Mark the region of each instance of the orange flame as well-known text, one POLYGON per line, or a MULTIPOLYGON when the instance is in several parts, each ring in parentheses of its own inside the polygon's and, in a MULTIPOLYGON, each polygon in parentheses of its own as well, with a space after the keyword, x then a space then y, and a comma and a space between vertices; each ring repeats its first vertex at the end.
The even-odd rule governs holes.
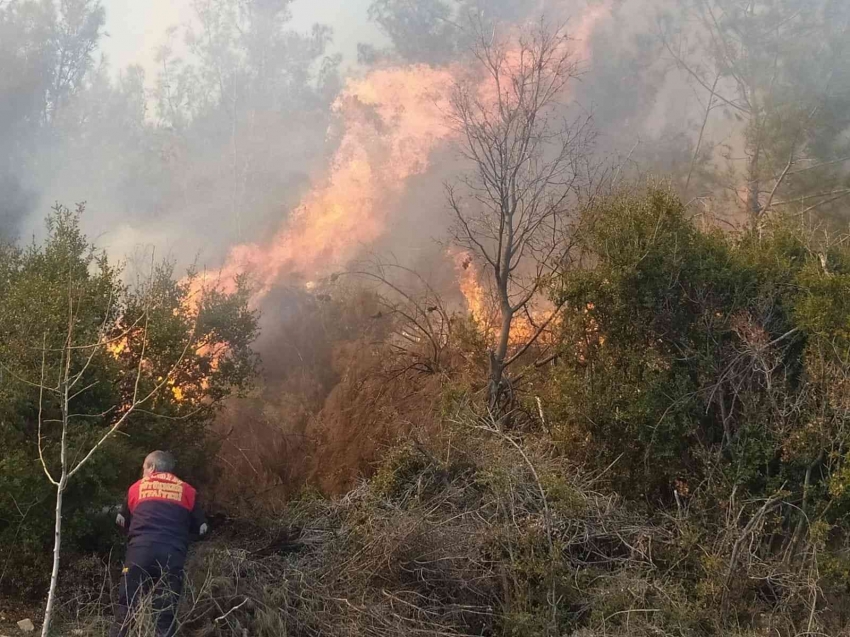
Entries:
POLYGON ((460 290, 466 301, 468 309, 473 318, 480 324, 487 325, 491 323, 493 313, 488 307, 486 291, 479 278, 473 257, 468 251, 450 250, 455 266, 460 290))
POLYGON ((128 344, 128 340, 126 336, 122 337, 122 338, 108 342, 106 346, 107 351, 116 359, 120 358, 123 353, 127 350, 128 344))
MULTIPOLYGON (((453 136, 444 113, 449 111, 449 91, 461 69, 456 67, 435 68, 427 65, 411 65, 374 70, 362 78, 349 80, 333 107, 345 125, 343 137, 331 163, 327 179, 306 197, 269 242, 237 245, 231 249, 216 286, 232 291, 235 277, 241 273, 249 273, 255 286, 254 303, 258 303, 280 280, 290 276, 299 276, 305 280, 327 274, 351 261, 362 247, 380 238, 386 229, 394 200, 401 194, 407 180, 428 170, 431 152, 453 136)), ((599 19, 609 11, 607 3, 586 9, 572 36, 585 44, 584 56, 588 38, 599 19)), ((203 282, 197 282, 193 296, 202 291, 203 282)), ((484 298, 477 296, 474 305, 484 298)))
MULTIPOLYGON (((498 310, 481 280, 481 273, 470 253, 466 251, 449 251, 454 263, 460 290, 466 302, 467 308, 487 342, 493 343, 497 337, 498 310)), ((510 346, 519 347, 524 345, 535 336, 539 327, 548 320, 551 329, 555 325, 550 316, 554 308, 539 306, 544 304, 538 302, 537 306, 528 305, 528 316, 517 314, 512 319, 510 335, 510 346)), ((541 341, 545 341, 549 334, 540 334, 541 341)))
POLYGON ((221 274, 222 285, 229 288, 239 272, 250 273, 257 288, 255 301, 265 295, 283 276, 297 274, 308 277, 327 272, 351 260, 362 246, 378 239, 385 230, 390 209, 388 203, 403 190, 406 180, 428 169, 431 151, 451 134, 443 115, 448 106, 448 91, 452 78, 449 71, 419 65, 411 67, 375 70, 362 79, 350 80, 334 104, 334 110, 345 122, 345 133, 333 159, 327 181, 308 195, 268 244, 244 244, 233 247, 221 274))

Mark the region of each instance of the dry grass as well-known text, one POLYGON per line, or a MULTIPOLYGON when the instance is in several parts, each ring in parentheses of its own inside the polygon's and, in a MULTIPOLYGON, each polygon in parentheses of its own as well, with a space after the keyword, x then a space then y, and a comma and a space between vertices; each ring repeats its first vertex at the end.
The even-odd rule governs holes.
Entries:
MULTIPOLYGON (((604 492, 604 475, 586 476, 553 453, 545 436, 516 437, 493 429, 487 422, 468 417, 456 419, 441 445, 428 446, 413 440, 394 449, 370 482, 362 483, 344 497, 332 500, 306 495, 291 504, 283 518, 269 524, 234 525, 194 551, 179 617, 182 635, 251 637, 320 636, 572 635, 580 637, 740 635, 803 636, 843 634, 834 613, 826 606, 814 543, 802 542, 800 559, 788 561, 760 550, 770 533, 769 512, 777 503, 740 501, 740 512, 714 521, 684 509, 650 518, 625 506, 617 497, 604 492)), ((68 618, 96 633, 108 624, 101 591, 67 604, 83 610, 68 618)), ((147 637, 143 627, 134 637, 147 637)))

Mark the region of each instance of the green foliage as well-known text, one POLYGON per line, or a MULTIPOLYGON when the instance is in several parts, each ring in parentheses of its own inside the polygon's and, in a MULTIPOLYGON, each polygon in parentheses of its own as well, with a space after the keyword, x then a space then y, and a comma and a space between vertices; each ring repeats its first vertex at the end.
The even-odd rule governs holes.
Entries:
POLYGON ((14 586, 18 594, 46 577, 52 537, 54 491, 46 479, 39 456, 39 435, 46 468, 58 476, 62 399, 54 389, 66 368, 82 378, 70 403, 72 415, 67 433, 70 459, 79 461, 113 424, 135 393, 142 397, 170 379, 92 459, 70 483, 65 496, 64 546, 72 551, 104 549, 112 540, 111 519, 101 511, 120 502, 126 488, 137 476, 143 456, 153 448, 171 448, 179 458, 181 474, 199 481, 206 477, 212 443, 205 432, 226 395, 249 388, 257 361, 249 346, 257 332, 255 313, 247 308, 247 290, 240 284, 234 294, 210 293, 193 302, 194 280, 174 281, 170 266, 159 266, 148 280, 133 289, 121 282, 121 272, 90 245, 78 227, 82 206, 75 213, 58 206, 48 220, 48 236, 43 246, 0 249, 0 445, 5 450, 0 462, 0 570, 3 587, 14 586))
POLYGON ((726 493, 740 486, 752 494, 769 495, 783 486, 792 494, 790 499, 810 512, 829 510, 832 517, 844 510, 848 405, 845 390, 850 312, 845 264, 850 255, 841 238, 829 236, 816 245, 802 226, 779 219, 758 236, 749 234, 737 237, 699 228, 676 197, 661 186, 642 191, 622 194, 601 202, 587 215, 579 239, 587 267, 565 274, 552 293, 567 304, 562 317, 562 357, 550 382, 559 438, 566 451, 598 464, 621 492, 631 497, 672 502, 675 488, 684 499, 694 484, 726 493))
POLYGON ((674 66, 708 102, 702 121, 714 121, 720 111, 726 118, 722 140, 711 141, 710 125, 698 131, 702 151, 711 146, 715 156, 726 156, 726 174, 715 169, 699 175, 700 153, 679 165, 688 167, 689 196, 707 188, 722 197, 720 186, 735 194, 729 205, 742 198, 754 224, 763 216, 779 213, 815 214, 840 219, 846 207, 848 141, 834 132, 847 129, 850 80, 848 69, 847 25, 850 18, 847 3, 836 0, 755 0, 745 6, 733 0, 684 0, 669 6, 658 20, 665 53, 676 62, 674 66), (720 150, 726 142, 730 125, 739 127, 746 161, 720 150))
POLYGON ((445 64, 453 60, 466 51, 471 43, 469 27, 477 21, 484 23, 515 22, 528 15, 529 5, 521 0, 489 0, 482 2, 475 0, 420 0, 416 3, 403 0, 372 0, 368 10, 369 19, 378 25, 391 41, 393 48, 389 51, 380 51, 367 44, 359 45, 361 61, 372 62, 389 55, 394 55, 413 63, 445 64))

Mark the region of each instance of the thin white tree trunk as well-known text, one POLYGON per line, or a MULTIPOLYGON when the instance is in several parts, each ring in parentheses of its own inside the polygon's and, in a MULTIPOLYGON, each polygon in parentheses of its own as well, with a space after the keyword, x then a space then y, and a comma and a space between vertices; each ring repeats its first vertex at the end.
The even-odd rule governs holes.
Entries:
POLYGON ((146 402, 164 387, 173 377, 174 373, 193 344, 193 338, 189 338, 177 362, 143 398, 138 396, 147 341, 148 325, 146 317, 139 361, 132 398, 128 407, 123 413, 109 428, 81 460, 69 464, 67 440, 72 416, 70 403, 77 394, 72 395, 73 387, 80 381, 99 348, 105 347, 106 341, 102 338, 91 347, 91 353, 81 370, 73 376, 71 372, 74 321, 73 304, 70 304, 68 334, 63 354, 63 365, 64 369, 60 384, 62 396, 61 408, 62 424, 60 451, 61 478, 57 481, 53 478, 44 459, 41 433, 43 400, 44 384, 44 357, 42 361, 42 373, 39 400, 39 457, 45 473, 52 484, 56 486, 55 520, 53 562, 47 603, 43 620, 42 637, 48 637, 55 605, 60 564, 63 503, 64 490, 71 479, 125 422, 138 406, 146 402))
POLYGON ((55 603, 60 564, 61 544, 62 518, 63 495, 65 490, 67 477, 63 475, 57 487, 56 499, 53 562, 47 605, 45 610, 42 631, 42 637, 48 637, 55 603))

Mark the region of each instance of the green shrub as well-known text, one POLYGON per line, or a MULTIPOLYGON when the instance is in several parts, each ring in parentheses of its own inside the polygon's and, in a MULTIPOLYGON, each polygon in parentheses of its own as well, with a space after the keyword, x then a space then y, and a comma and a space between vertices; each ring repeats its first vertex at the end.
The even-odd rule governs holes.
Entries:
MULTIPOLYGON (((753 496, 767 496, 782 488, 809 514, 822 511, 832 520, 846 511, 844 450, 850 441, 847 383, 850 361, 844 354, 850 344, 850 278, 846 272, 850 251, 843 237, 830 235, 815 244, 806 228, 791 220, 776 219, 759 236, 726 234, 698 227, 679 200, 665 188, 654 187, 641 191, 629 191, 598 202, 582 224, 578 239, 587 267, 566 272, 552 290, 556 300, 566 303, 561 319, 561 357, 549 381, 548 408, 564 452, 595 464, 619 492, 638 501, 674 504, 676 489, 682 501, 697 484, 723 499, 735 488, 753 496)), ((799 518, 789 507, 786 516, 799 518)))
POLYGON ((250 386, 257 362, 249 346, 256 333, 256 314, 247 308, 248 292, 241 282, 233 295, 211 290, 200 299, 192 297, 194 284, 192 278, 177 282, 168 263, 154 268, 149 278, 134 289, 123 284, 120 270, 95 250, 79 229, 80 207, 75 213, 58 206, 48 220, 48 235, 43 245, 0 249, 0 448, 4 449, 0 464, 0 591, 16 594, 43 593, 53 541, 54 490, 45 477, 39 451, 39 434, 45 463, 56 475, 59 462, 61 397, 49 388, 67 361, 71 374, 81 373, 80 390, 71 399, 72 420, 67 432, 69 457, 78 459, 111 427, 119 410, 130 400, 137 382, 143 396, 178 362, 173 384, 128 419, 122 432, 112 437, 71 481, 64 497, 63 547, 69 554, 108 550, 116 538, 108 508, 122 503, 127 487, 138 478, 143 457, 154 448, 172 449, 178 458, 180 475, 197 483, 208 478, 214 446, 206 433, 225 397, 250 386), (102 338, 123 346, 114 352, 89 346, 102 338), (66 362, 64 355, 71 324, 74 343, 66 362), (184 352, 187 342, 194 336, 201 347, 184 352), (38 391, 43 378, 48 390, 38 391))

